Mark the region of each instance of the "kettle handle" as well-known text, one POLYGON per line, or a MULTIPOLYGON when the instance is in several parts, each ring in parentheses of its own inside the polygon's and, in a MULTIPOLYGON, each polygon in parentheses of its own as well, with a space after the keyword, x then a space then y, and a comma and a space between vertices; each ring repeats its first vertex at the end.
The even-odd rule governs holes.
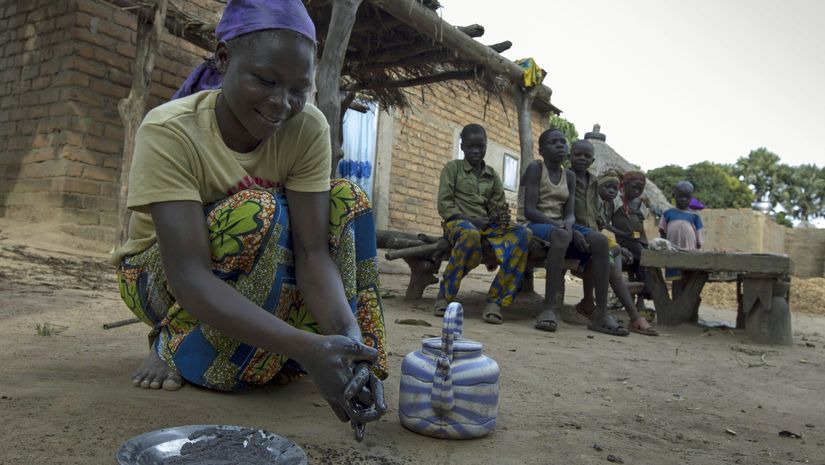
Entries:
POLYGON ((451 364, 453 360, 453 351, 454 341, 462 335, 463 325, 463 306, 456 301, 448 305, 443 319, 441 353, 437 360, 432 387, 432 402, 433 410, 437 413, 443 415, 452 410, 454 403, 451 375, 451 364))

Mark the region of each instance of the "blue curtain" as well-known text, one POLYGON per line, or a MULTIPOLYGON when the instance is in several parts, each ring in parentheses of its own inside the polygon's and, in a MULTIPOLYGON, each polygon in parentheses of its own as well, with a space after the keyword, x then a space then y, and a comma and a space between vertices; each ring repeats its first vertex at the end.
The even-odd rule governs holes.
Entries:
POLYGON ((349 109, 345 112, 343 124, 343 148, 344 156, 337 166, 340 176, 356 183, 372 198, 373 170, 375 157, 377 134, 377 106, 369 102, 360 102, 369 107, 369 112, 363 113, 349 109))

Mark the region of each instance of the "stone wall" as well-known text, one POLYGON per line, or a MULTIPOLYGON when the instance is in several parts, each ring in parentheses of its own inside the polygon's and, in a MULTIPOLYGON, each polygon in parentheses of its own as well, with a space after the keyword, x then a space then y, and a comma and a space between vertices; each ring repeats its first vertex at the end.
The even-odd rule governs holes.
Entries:
MULTIPOLYGON (((403 112, 396 112, 395 116, 390 175, 388 229, 410 232, 424 232, 440 234, 441 230, 436 204, 440 172, 445 163, 457 157, 459 132, 463 126, 470 123, 478 123, 485 127, 488 137, 488 150, 485 160, 501 174, 502 157, 504 153, 520 158, 517 114, 510 95, 503 95, 501 100, 463 89, 454 91, 443 85, 433 86, 422 94, 418 87, 409 94, 414 107, 403 112)), ((538 150, 538 135, 549 126, 548 116, 533 112, 534 152, 538 150)), ((507 192, 507 197, 515 218, 516 192, 507 192)))
POLYGON ((787 229, 785 237, 785 251, 792 259, 794 270, 794 275, 802 278, 819 277, 825 277, 825 229, 801 228, 787 229))
POLYGON ((704 225, 705 246, 707 250, 732 251, 738 251, 752 253, 785 253, 785 237, 787 228, 778 224, 768 216, 758 211, 747 209, 705 209, 700 212, 704 225))
MULTIPOLYGON (((116 103, 129 94, 136 37, 137 16, 101 0, 30 0, 0 2, 0 118, 0 216, 31 221, 57 221, 64 230, 97 240, 113 241, 116 227, 117 191, 123 134, 116 103)), ((167 100, 189 72, 208 53, 165 32, 156 58, 149 109, 167 100)), ((223 4, 215 0, 172 0, 176 5, 193 14, 204 15, 211 21, 216 20, 223 4)))

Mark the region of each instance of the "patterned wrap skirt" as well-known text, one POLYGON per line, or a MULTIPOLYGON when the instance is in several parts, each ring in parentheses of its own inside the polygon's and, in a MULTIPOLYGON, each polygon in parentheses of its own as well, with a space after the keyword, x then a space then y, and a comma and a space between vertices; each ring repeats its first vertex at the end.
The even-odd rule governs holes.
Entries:
MULTIPOLYGON (((152 328, 149 337, 152 350, 187 381, 208 388, 230 391, 268 383, 286 364, 296 364, 285 356, 265 351, 228 338, 214 328, 199 322, 196 317, 178 304, 170 291, 157 244, 140 253, 125 257, 118 266, 117 275, 122 299, 133 313, 152 328)), ((264 190, 245 190, 205 207, 210 244, 212 272, 260 307, 298 329, 318 333, 318 325, 302 298, 296 282, 286 194, 264 190)), ((348 181, 337 179, 331 182, 329 248, 341 276, 346 296, 363 335, 364 343, 378 350, 380 360, 373 366, 376 373, 382 380, 388 376, 383 311, 379 289, 374 220, 368 198, 358 186, 348 181)))

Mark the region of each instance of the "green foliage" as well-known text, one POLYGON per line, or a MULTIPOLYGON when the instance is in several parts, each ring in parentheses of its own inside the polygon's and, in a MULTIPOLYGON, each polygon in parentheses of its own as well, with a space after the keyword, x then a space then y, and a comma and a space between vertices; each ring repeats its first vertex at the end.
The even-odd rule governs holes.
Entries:
POLYGON ((579 136, 574 124, 568 121, 564 118, 560 116, 556 115, 551 115, 549 120, 550 128, 558 129, 561 130, 567 140, 569 146, 575 141, 579 139, 579 136))
POLYGON ((685 168, 675 165, 668 165, 648 171, 646 176, 659 187, 665 195, 669 198, 676 183, 686 180, 691 182, 695 188, 695 197, 710 208, 750 208, 754 198, 749 188, 730 173, 730 167, 705 161, 685 168))
POLYGON ((687 180, 693 183, 696 189, 695 197, 710 208, 748 208, 754 201, 767 202, 772 206, 771 211, 777 222, 792 227, 792 219, 806 222, 818 218, 825 218, 825 169, 811 164, 791 166, 780 163, 779 156, 765 148, 757 148, 731 166, 704 161, 685 168, 675 165, 668 165, 651 170, 647 174, 649 179, 657 185, 666 196, 670 196, 673 187, 678 181, 687 180))
POLYGON ((766 201, 776 205, 781 203, 781 194, 777 188, 781 183, 780 179, 779 156, 763 147, 753 150, 745 157, 740 157, 735 164, 735 169, 739 179, 751 187, 758 201, 766 201))
POLYGON ((667 165, 650 170, 646 174, 647 178, 656 185, 668 199, 670 199, 672 190, 676 183, 685 180, 689 180, 688 177, 686 168, 676 165, 667 165))
POLYGON ((746 185, 730 174, 721 166, 712 162, 706 161, 689 166, 687 170, 688 180, 695 185, 695 197, 710 208, 750 208, 755 196, 746 185))
POLYGON ((825 203, 823 199, 825 191, 825 169, 819 169, 816 165, 807 164, 794 167, 782 165, 780 171, 780 179, 783 185, 780 191, 780 201, 783 208, 791 217, 803 221, 821 217, 825 217, 825 203))
POLYGON ((774 220, 779 224, 788 227, 792 228, 793 227, 793 223, 785 213, 786 212, 779 212, 775 215, 774 216, 774 220))
MULTIPOLYGON (((733 167, 734 175, 750 186, 758 200, 770 203, 774 212, 783 210, 781 218, 787 221, 789 217, 802 221, 825 217, 825 169, 809 164, 794 167, 780 163, 779 156, 763 147, 751 151, 748 156, 739 158, 733 167)), ((775 217, 780 218, 779 212, 775 217)))
POLYGON ((50 336, 55 335, 61 333, 67 329, 67 326, 59 325, 47 322, 42 323, 44 324, 36 323, 35 326, 36 332, 38 336, 50 336))

